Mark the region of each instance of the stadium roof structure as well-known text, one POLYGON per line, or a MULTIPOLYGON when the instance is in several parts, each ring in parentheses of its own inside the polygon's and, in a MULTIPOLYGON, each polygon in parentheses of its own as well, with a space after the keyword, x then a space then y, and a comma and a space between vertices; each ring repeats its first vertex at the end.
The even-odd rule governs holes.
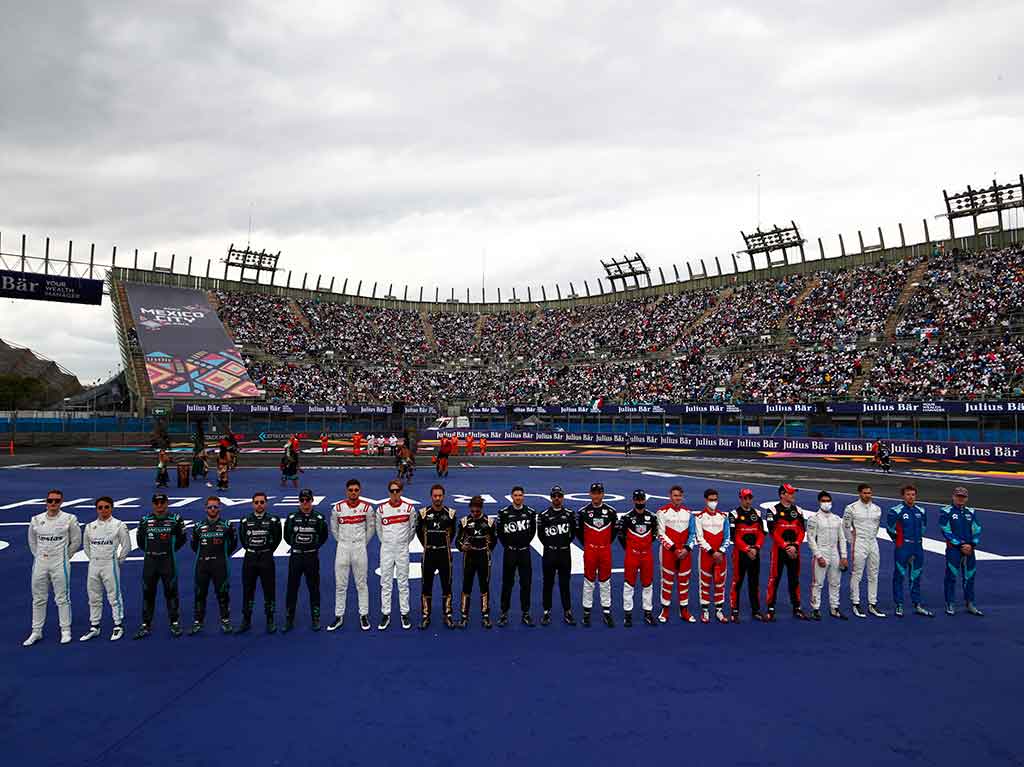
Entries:
POLYGON ((969 184, 964 191, 950 195, 947 191, 943 190, 950 230, 950 237, 954 236, 954 223, 955 219, 972 218, 975 234, 1004 231, 1002 211, 1024 208, 1024 174, 1020 174, 1017 181, 1000 185, 994 178, 991 187, 980 189, 973 189, 969 184), (979 227, 978 222, 980 216, 995 213, 996 221, 994 225, 979 227))

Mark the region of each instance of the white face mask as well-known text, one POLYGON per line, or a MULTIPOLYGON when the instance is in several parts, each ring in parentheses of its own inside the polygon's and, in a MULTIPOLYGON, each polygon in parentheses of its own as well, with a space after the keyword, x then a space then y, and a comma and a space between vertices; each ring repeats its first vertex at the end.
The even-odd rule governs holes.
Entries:
POLYGON ((831 511, 833 505, 832 502, 822 502, 820 505, 821 510, 826 512, 831 511))
POLYGON ((709 500, 706 505, 709 510, 713 510, 717 509, 718 501, 713 501, 709 500))

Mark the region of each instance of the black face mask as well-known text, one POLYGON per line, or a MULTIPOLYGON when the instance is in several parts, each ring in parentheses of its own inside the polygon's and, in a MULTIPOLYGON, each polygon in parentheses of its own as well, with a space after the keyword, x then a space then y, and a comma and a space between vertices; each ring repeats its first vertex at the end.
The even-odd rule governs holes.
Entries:
POLYGON ((635 503, 634 506, 635 510, 640 511, 645 510, 645 503, 635 503))

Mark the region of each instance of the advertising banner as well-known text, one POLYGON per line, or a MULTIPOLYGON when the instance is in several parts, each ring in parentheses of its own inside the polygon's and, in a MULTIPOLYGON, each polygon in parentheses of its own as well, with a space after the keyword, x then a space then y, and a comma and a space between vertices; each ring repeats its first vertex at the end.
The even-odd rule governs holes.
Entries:
POLYGON ((103 280, 69 277, 0 270, 0 297, 96 305, 102 305, 103 280))
MULTIPOLYGON (((762 451, 833 455, 870 455, 873 439, 795 438, 633 434, 630 439, 633 446, 667 447, 690 449, 762 451)), ((967 443, 961 442, 896 440, 887 442, 894 456, 961 459, 1020 460, 1024 455, 1024 445, 997 443, 967 443)), ((471 434, 476 438, 484 437, 490 440, 526 440, 615 446, 624 444, 624 435, 601 433, 571 433, 547 431, 515 430, 458 429, 438 431, 438 437, 471 434)))
POLYGON ((156 398, 217 399, 253 398, 260 396, 260 392, 250 379, 238 349, 228 337, 222 324, 203 291, 153 285, 127 284, 129 302, 139 342, 145 356, 147 375, 156 398))

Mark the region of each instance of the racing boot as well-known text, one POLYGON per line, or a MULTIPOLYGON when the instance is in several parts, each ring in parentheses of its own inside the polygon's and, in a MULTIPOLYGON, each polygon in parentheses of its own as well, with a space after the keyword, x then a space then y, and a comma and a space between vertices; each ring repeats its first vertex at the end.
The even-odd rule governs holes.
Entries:
POLYGON ((971 615, 978 617, 981 617, 985 614, 972 602, 966 602, 966 612, 971 615))
POLYGON ((897 604, 895 607, 895 616, 901 619, 904 615, 904 608, 902 604, 897 604))
POLYGON ((591 608, 584 607, 583 610, 582 623, 583 627, 591 627, 591 608))
POLYGON ((293 630, 295 626, 294 617, 294 613, 290 611, 286 613, 284 626, 283 627, 283 633, 287 633, 293 630))
POLYGON ((566 625, 572 626, 576 626, 577 624, 576 620, 571 610, 569 610, 564 612, 563 620, 566 625))
POLYGON ((363 631, 369 631, 371 627, 368 615, 360 615, 359 621, 360 623, 360 629, 363 631))
POLYGON ((914 605, 914 614, 919 616, 926 617, 934 617, 934 613, 926 608, 922 604, 918 603, 914 605))
POLYGON ((403 630, 410 630, 412 626, 411 620, 409 615, 410 614, 406 613, 401 615, 401 625, 403 630))
MULTIPOLYGON (((23 643, 23 647, 28 647, 33 645, 38 642, 42 639, 42 633, 38 631, 33 630, 23 643)), ((142 637, 136 636, 137 639, 142 637)))
POLYGON ((955 607, 953 603, 947 602, 945 605, 945 614, 949 616, 955 615, 955 607))
POLYGON ((120 625, 115 625, 111 634, 110 641, 117 641, 121 639, 124 635, 124 628, 120 625))
POLYGON ((753 621, 760 622, 766 622, 766 616, 762 613, 758 611, 754 611, 751 616, 753 621))
POLYGON ((767 612, 765 618, 765 622, 776 622, 776 612, 774 607, 770 607, 767 612))
POLYGON ((852 609, 853 615, 858 618, 866 618, 867 616, 865 612, 861 608, 860 603, 852 603, 852 609))
POLYGON ((497 622, 497 626, 504 627, 508 625, 508 616, 507 612, 500 612, 499 618, 497 622))
POLYGON ((659 623, 667 623, 669 618, 670 610, 668 605, 663 605, 659 614, 658 619, 659 623))
POLYGON ((728 623, 729 621, 724 612, 724 609, 721 607, 717 607, 715 613, 716 618, 717 622, 722 623, 728 623))
POLYGON ((821 621, 822 617, 820 609, 813 609, 811 616, 812 620, 817 621, 821 621))
POLYGON ((81 636, 79 641, 85 642, 99 636, 101 632, 99 626, 91 626, 88 632, 82 636, 81 636))
POLYGON ((805 621, 809 619, 808 615, 803 611, 801 607, 798 606, 793 609, 793 617, 796 619, 805 621))
POLYGON ((428 596, 421 596, 421 618, 420 629, 425 630, 429 628, 431 621, 431 609, 432 597, 428 596))
POLYGON ((203 623, 197 620, 192 625, 189 632, 189 635, 196 635, 200 633, 203 627, 203 623))
POLYGON ((244 612, 242 621, 237 628, 237 633, 244 633, 248 632, 251 628, 252 624, 251 619, 251 612, 244 612))
POLYGON ((886 614, 882 612, 878 609, 877 604, 869 604, 868 612, 872 616, 878 618, 887 618, 886 614))
POLYGON ((321 619, 320 612, 319 608, 314 608, 311 610, 312 616, 312 623, 311 627, 314 632, 319 632, 321 628, 321 619))
POLYGON ((680 607, 680 618, 682 622, 687 623, 695 623, 696 619, 690 612, 687 607, 680 607))
POLYGON ((388 629, 390 625, 390 614, 382 614, 379 622, 377 628, 378 631, 383 631, 388 629))
POLYGON ((656 626, 656 622, 652 610, 643 610, 643 621, 645 625, 652 626, 656 626))
POLYGON ((272 634, 276 633, 277 629, 275 614, 272 610, 266 614, 266 633, 272 634))
POLYGON ((220 626, 221 632, 225 634, 229 634, 233 633, 233 628, 229 618, 223 618, 220 622, 220 626))
POLYGON ((702 608, 701 613, 700 622, 704 624, 710 623, 710 612, 708 608, 702 608))
POLYGON ((489 593, 484 593, 480 595, 481 615, 481 625, 486 629, 490 629, 494 626, 491 621, 489 607, 489 593))
POLYGON ((170 632, 174 638, 182 637, 183 631, 179 622, 175 621, 170 624, 170 632))
POLYGON ((69 644, 72 640, 71 629, 69 628, 61 628, 61 635, 60 644, 69 644))
POLYGON ((614 628, 615 625, 610 609, 604 609, 602 612, 602 619, 605 625, 610 628, 614 628))
POLYGON ((455 627, 452 612, 452 599, 451 595, 444 596, 444 623, 447 628, 452 629, 455 627))
POLYGON ((551 621, 551 610, 544 610, 540 622, 541 626, 546 626, 550 625, 551 621))
POLYGON ((530 627, 534 627, 535 623, 531 616, 529 612, 523 612, 521 619, 521 623, 526 626, 530 627))
POLYGON ((149 636, 151 632, 149 625, 144 623, 139 628, 133 636, 133 640, 140 640, 145 638, 149 636))
POLYGON ((623 622, 623 626, 629 628, 633 626, 633 619, 631 611, 624 614, 623 622))
POLYGON ((460 629, 464 629, 468 627, 469 619, 469 609, 470 595, 465 593, 461 594, 460 607, 460 618, 457 625, 460 629))
POLYGON ((327 632, 333 632, 338 630, 343 627, 343 616, 336 615, 334 619, 327 627, 327 632))
POLYGON ((849 618, 844 614, 837 608, 832 608, 830 611, 830 617, 836 619, 845 621, 849 618))
POLYGON ((730 619, 732 623, 740 623, 740 615, 738 610, 732 610, 731 612, 730 619))

